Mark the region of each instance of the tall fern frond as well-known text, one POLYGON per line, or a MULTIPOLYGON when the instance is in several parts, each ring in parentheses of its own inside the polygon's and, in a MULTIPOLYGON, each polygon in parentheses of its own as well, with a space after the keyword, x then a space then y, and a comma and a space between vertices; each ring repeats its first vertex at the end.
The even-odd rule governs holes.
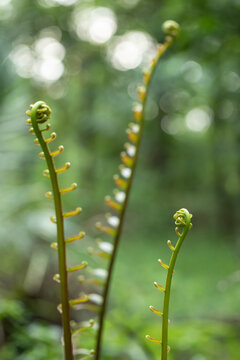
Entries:
POLYGON ((122 163, 120 166, 120 175, 114 175, 114 181, 117 187, 114 191, 114 197, 106 196, 105 201, 114 213, 110 213, 106 214, 107 222, 105 225, 98 223, 96 225, 98 230, 113 237, 111 242, 98 240, 98 249, 95 250, 91 248, 89 252, 94 255, 96 255, 109 261, 106 276, 103 283, 103 291, 102 304, 100 308, 99 323, 96 348, 96 360, 100 360, 104 322, 106 311, 112 274, 121 234, 130 192, 137 162, 140 146, 146 109, 146 105, 151 81, 160 58, 171 44, 178 33, 179 25, 173 21, 168 21, 163 24, 163 29, 166 35, 164 42, 158 45, 156 54, 151 63, 149 70, 144 71, 143 82, 138 88, 138 103, 134 105, 133 111, 134 121, 130 123, 127 130, 127 134, 129 141, 124 146, 124 150, 121 154, 122 163))
POLYGON ((168 354, 170 350, 168 343, 168 336, 169 314, 169 307, 172 278, 174 271, 175 264, 181 247, 184 240, 188 232, 192 228, 191 220, 192 216, 187 210, 183 208, 176 212, 173 217, 175 221, 176 226, 175 231, 179 238, 175 246, 174 247, 169 239, 167 243, 172 253, 169 265, 164 263, 161 259, 158 259, 158 263, 165 269, 167 270, 167 275, 165 287, 161 285, 154 281, 154 286, 160 291, 164 294, 163 311, 161 311, 151 306, 149 308, 153 313, 162 317, 162 335, 161 340, 154 338, 149 335, 146 335, 146 339, 150 341, 161 345, 161 360, 167 360, 168 354))
MULTIPOLYGON (((69 238, 65 238, 64 227, 64 219, 81 214, 81 208, 79 207, 74 210, 63 212, 62 201, 62 195, 75 190, 77 186, 76 182, 66 188, 60 188, 58 180, 58 175, 67 171, 70 167, 70 163, 66 162, 64 166, 56 168, 53 159, 63 152, 64 148, 61 144, 57 150, 51 151, 49 145, 56 137, 56 133, 52 132, 48 138, 44 138, 44 133, 50 130, 51 124, 44 125, 49 120, 51 113, 50 107, 44 101, 39 101, 29 107, 31 108, 26 113, 30 118, 26 122, 30 127, 29 132, 36 136, 34 143, 40 146, 42 151, 39 153, 39 157, 47 162, 47 169, 42 172, 45 177, 50 178, 52 190, 45 193, 47 198, 54 201, 55 211, 55 216, 51 216, 50 220, 57 225, 57 242, 52 242, 51 247, 58 252, 58 259, 59 273, 54 275, 53 279, 60 284, 60 291, 61 303, 58 307, 59 312, 61 313, 63 330, 63 340, 65 360, 73 360, 74 356, 72 336, 82 330, 82 327, 75 330, 72 329, 70 323, 70 307, 74 307, 79 304, 84 303, 89 301, 89 297, 85 295, 75 299, 69 300, 68 281, 68 274, 77 271, 81 270, 87 267, 87 262, 83 261, 81 264, 67 267, 66 250, 66 246, 74 241, 82 239, 85 235, 83 231, 69 238)), ((88 326, 83 329, 88 328, 94 326, 91 320, 88 326)), ((88 350, 89 356, 93 357, 93 352, 88 350)))

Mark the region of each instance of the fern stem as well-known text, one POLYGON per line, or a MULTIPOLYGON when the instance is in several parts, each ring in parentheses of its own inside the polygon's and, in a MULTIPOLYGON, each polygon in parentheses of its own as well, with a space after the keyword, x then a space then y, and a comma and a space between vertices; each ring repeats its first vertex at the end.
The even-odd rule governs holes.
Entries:
POLYGON ((107 306, 109 294, 112 275, 121 234, 128 202, 136 167, 137 161, 139 154, 140 145, 142 136, 146 106, 147 98, 149 91, 151 81, 157 65, 159 60, 161 56, 167 49, 171 44, 173 40, 173 37, 167 36, 164 43, 160 47, 156 57, 152 63, 151 68, 148 74, 148 79, 149 80, 145 81, 146 87, 146 93, 144 98, 142 101, 142 115, 139 121, 139 127, 140 125, 139 134, 135 145, 136 147, 136 152, 131 169, 132 168, 131 176, 128 180, 128 185, 125 192, 126 195, 123 204, 119 219, 119 223, 115 237, 113 241, 114 245, 112 255, 108 267, 108 274, 103 294, 103 303, 101 309, 99 320, 99 327, 97 336, 96 353, 95 359, 100 360, 101 356, 102 342, 103 333, 104 329, 104 322, 107 306))
POLYGON ((63 336, 64 344, 65 360, 73 360, 72 340, 70 324, 70 313, 68 297, 68 279, 67 275, 66 254, 64 231, 64 226, 62 205, 60 189, 59 187, 56 170, 54 164, 52 156, 50 155, 50 151, 46 142, 45 142, 36 120, 37 116, 37 110, 41 106, 46 104, 40 100, 39 102, 35 103, 31 111, 31 115, 32 125, 37 138, 44 154, 45 160, 46 160, 49 172, 54 200, 57 227, 58 259, 59 264, 60 284, 60 289, 62 316, 63 336))
POLYGON ((168 334, 169 314, 169 310, 170 294, 172 278, 177 257, 183 242, 188 232, 192 225, 191 224, 191 216, 187 210, 185 209, 181 209, 180 211, 184 213, 186 221, 186 223, 182 232, 180 235, 174 250, 172 254, 169 266, 167 275, 164 295, 164 299, 162 321, 162 342, 161 340, 162 348, 161 359, 163 360, 167 360, 168 353, 169 349, 168 344, 168 334))

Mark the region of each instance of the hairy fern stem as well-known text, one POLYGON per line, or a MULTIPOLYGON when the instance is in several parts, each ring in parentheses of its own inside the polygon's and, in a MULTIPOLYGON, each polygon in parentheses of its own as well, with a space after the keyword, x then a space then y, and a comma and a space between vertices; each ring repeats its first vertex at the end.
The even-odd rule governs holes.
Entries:
MULTIPOLYGON (((119 178, 115 176, 115 182, 117 186, 125 189, 125 196, 120 208, 119 221, 113 240, 113 250, 109 261, 107 277, 103 293, 103 301, 100 312, 99 319, 99 327, 97 335, 96 353, 95 358, 96 360, 100 360, 102 351, 102 341, 104 328, 104 324, 108 300, 111 281, 114 266, 125 216, 127 206, 137 163, 142 135, 147 99, 152 78, 160 58, 171 44, 177 34, 178 26, 175 22, 173 30, 172 25, 173 21, 170 23, 171 27, 163 25, 166 35, 164 43, 159 45, 155 58, 153 59, 149 70, 144 72, 143 83, 138 89, 138 93, 140 102, 134 106, 134 116, 139 130, 135 133, 133 130, 135 125, 130 123, 130 129, 128 129, 128 135, 129 139, 134 146, 136 150, 134 155, 123 155, 122 160, 124 164, 130 167, 130 175, 127 180, 119 178)), ((117 205, 110 202, 112 201, 106 201, 109 206, 118 210, 117 205)), ((106 232, 106 228, 98 226, 99 230, 106 232)))
MULTIPOLYGON (((39 111, 44 110, 46 111, 47 108, 45 102, 39 101, 32 106, 31 113, 31 124, 37 139, 41 147, 48 167, 49 175, 51 181, 53 198, 55 207, 56 220, 57 228, 57 242, 59 267, 60 283, 60 289, 62 309, 62 319, 63 333, 65 356, 65 360, 73 360, 72 346, 72 342, 70 324, 70 314, 68 298, 68 279, 67 275, 66 254, 65 244, 64 229, 63 214, 60 190, 58 182, 57 175, 52 156, 50 155, 50 151, 48 145, 43 137, 38 124, 37 120, 39 116, 39 111)), ((49 117, 50 115, 50 109, 49 111, 49 117)))
POLYGON ((61 299, 62 317, 63 335, 65 356, 65 360, 73 360, 72 341, 70 323, 70 312, 68 298, 68 278, 67 274, 66 253, 65 243, 64 228, 63 214, 61 196, 60 190, 58 182, 57 175, 52 156, 50 155, 50 151, 48 145, 45 141, 39 128, 37 121, 38 115, 38 111, 46 106, 44 102, 40 101, 35 103, 31 110, 31 121, 34 132, 38 140, 44 154, 45 159, 48 167, 52 188, 55 209, 57 229, 57 243, 58 255, 60 282, 60 291, 61 299))
POLYGON ((168 336, 169 314, 169 310, 170 294, 172 279, 173 274, 176 261, 181 247, 183 242, 184 241, 189 230, 192 226, 191 221, 191 215, 186 209, 182 209, 176 213, 174 217, 176 221, 176 225, 184 226, 183 230, 181 235, 176 227, 176 232, 180 235, 170 260, 169 267, 167 274, 165 289, 164 296, 162 327, 162 347, 161 360, 167 360, 168 350, 169 352, 168 341, 168 336), (182 220, 182 223, 179 223, 180 216, 182 220))
POLYGON ((168 245, 172 252, 172 254, 169 265, 165 264, 160 258, 158 262, 163 268, 167 270, 166 282, 164 287, 156 282, 154 282, 154 286, 160 291, 164 293, 163 311, 162 312, 156 309, 152 306, 149 307, 151 311, 157 315, 162 316, 162 333, 161 340, 154 338, 153 339, 150 335, 146 335, 146 338, 150 341, 154 343, 161 344, 161 360, 167 360, 168 354, 170 350, 168 343, 169 310, 170 294, 171 288, 172 278, 174 271, 175 264, 182 244, 185 239, 188 232, 192 226, 191 221, 192 215, 186 209, 182 208, 174 214, 175 224, 178 226, 174 229, 179 238, 175 246, 174 247, 169 239, 168 241, 168 245), (183 230, 180 233, 180 227, 183 230))
MULTIPOLYGON (((59 274, 54 275, 53 280, 60 284, 60 290, 61 304, 57 306, 62 318, 64 354, 65 352, 65 360, 74 360, 74 355, 72 337, 81 331, 91 328, 94 324, 93 320, 89 320, 89 324, 85 324, 75 329, 71 329, 70 316, 70 307, 77 307, 81 304, 89 301, 89 296, 85 295, 75 299, 69 299, 68 284, 68 274, 77 271, 81 271, 87 267, 87 262, 83 261, 77 265, 67 267, 66 254, 66 246, 78 240, 81 240, 85 235, 84 231, 65 239, 64 226, 64 219, 81 214, 81 207, 75 209, 64 213, 62 207, 61 195, 73 191, 77 188, 77 184, 75 183, 68 187, 64 188, 59 188, 58 175, 66 171, 71 167, 69 161, 63 166, 59 168, 55 168, 53 158, 61 154, 64 149, 62 145, 52 153, 47 145, 56 138, 56 133, 52 132, 49 138, 43 138, 43 132, 47 132, 51 127, 51 125, 41 126, 50 118, 51 112, 50 107, 41 100, 31 106, 27 113, 31 118, 26 121, 27 125, 31 126, 29 132, 36 136, 34 143, 41 147, 42 151, 39 153, 39 157, 47 162, 48 169, 43 171, 43 175, 51 179, 52 190, 45 193, 47 198, 54 201, 55 209, 55 216, 51 216, 50 220, 57 225, 57 242, 52 242, 51 247, 58 252, 58 256, 59 274)), ((91 358, 94 352, 92 350, 82 349, 91 358)))

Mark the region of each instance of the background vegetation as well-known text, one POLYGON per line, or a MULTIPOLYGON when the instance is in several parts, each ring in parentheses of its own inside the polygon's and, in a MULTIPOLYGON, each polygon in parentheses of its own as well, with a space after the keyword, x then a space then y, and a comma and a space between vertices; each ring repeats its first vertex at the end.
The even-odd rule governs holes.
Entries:
MULTIPOLYGON (((71 160, 72 168, 62 178, 64 186, 76 181, 79 185, 77 192, 64 198, 66 209, 83 206, 84 212, 76 221, 68 222, 69 227, 87 231, 87 239, 73 246, 69 254, 69 262, 88 260, 91 266, 102 266, 85 254, 97 235, 94 225, 104 214, 103 198, 113 187, 112 176, 117 170, 119 155, 126 137, 124 130, 131 119, 131 107, 137 97, 136 88, 141 79, 141 71, 147 64, 157 42, 163 38, 161 23, 169 18, 180 22, 182 30, 180 37, 162 60, 153 84, 139 163, 130 202, 112 288, 107 329, 105 335, 105 359, 159 359, 159 346, 145 342, 144 335, 148 333, 157 338, 160 330, 160 322, 148 309, 148 304, 161 308, 161 295, 153 288, 153 281, 164 281, 165 274, 156 261, 159 256, 166 262, 170 255, 166 243, 167 238, 175 239, 172 216, 175 210, 184 206, 193 213, 193 228, 183 248, 174 277, 171 309, 170 360, 213 360, 217 359, 234 360, 239 358, 240 296, 240 223, 239 102, 240 82, 239 65, 240 45, 239 0, 184 1, 128 0, 105 1, 101 0, 0 0, 0 82, 0 162, 1 166, 0 189, 0 284, 1 288, 0 309, 0 357, 4 360, 59 360, 61 356, 59 316, 55 309, 58 302, 58 286, 51 281, 56 269, 56 254, 48 247, 54 236, 55 228, 48 220, 52 204, 42 196, 49 188, 49 182, 40 176, 44 163, 37 159, 38 150, 33 145, 25 125, 25 111, 30 103, 40 99, 49 103, 53 110, 52 124, 58 135, 59 144, 64 144, 66 152, 58 159, 59 163, 71 160)), ((83 320, 89 317, 81 311, 72 315, 77 320, 83 320)), ((79 291, 81 286, 74 280, 72 292, 79 291)), ((82 341, 90 342, 87 334, 82 341)), ((99 289, 88 289, 95 294, 99 289)))

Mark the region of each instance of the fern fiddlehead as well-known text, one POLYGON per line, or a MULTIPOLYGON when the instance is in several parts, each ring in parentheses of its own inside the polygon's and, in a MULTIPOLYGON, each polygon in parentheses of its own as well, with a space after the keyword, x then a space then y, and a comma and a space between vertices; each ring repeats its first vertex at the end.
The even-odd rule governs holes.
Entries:
POLYGON ((176 212, 173 217, 175 221, 176 226, 175 231, 179 238, 175 246, 174 247, 169 239, 167 243, 172 252, 172 254, 169 265, 165 264, 161 259, 158 259, 158 263, 165 269, 167 270, 167 275, 165 287, 164 287, 156 282, 154 282, 154 286, 159 290, 164 293, 164 297, 163 310, 162 312, 152 306, 149 307, 151 311, 157 315, 162 316, 162 336, 161 340, 159 339, 153 338, 149 335, 146 335, 146 338, 150 341, 154 343, 161 344, 161 360, 167 360, 168 353, 170 349, 168 345, 168 335, 169 313, 169 306, 172 278, 174 271, 175 264, 181 247, 184 240, 188 232, 192 228, 191 220, 192 216, 187 210, 183 208, 176 212), (179 230, 182 229, 182 232, 179 230))
POLYGON ((56 151, 50 151, 48 144, 56 139, 56 133, 52 132, 49 138, 44 138, 43 133, 51 129, 51 124, 43 125, 49 120, 51 113, 50 107, 44 101, 39 101, 30 106, 30 110, 27 111, 27 115, 31 118, 25 122, 30 126, 29 132, 36 136, 34 143, 40 146, 42 150, 39 154, 40 158, 46 161, 47 165, 47 169, 43 171, 43 175, 51 179, 52 191, 45 192, 46 197, 54 201, 55 211, 55 216, 51 216, 50 220, 57 225, 57 242, 53 242, 51 245, 52 248, 58 251, 59 274, 55 274, 53 279, 60 284, 60 291, 61 303, 58 307, 59 312, 61 313, 63 330, 63 342, 64 346, 65 360, 74 360, 73 351, 72 336, 83 328, 74 331, 71 329, 70 322, 70 306, 74 307, 78 304, 89 301, 89 299, 87 295, 77 299, 69 300, 68 289, 68 273, 84 269, 87 265, 87 262, 83 261, 80 265, 76 265, 71 267, 67 267, 66 254, 66 245, 84 237, 85 233, 82 232, 69 238, 65 238, 64 229, 64 219, 77 215, 81 212, 81 208, 79 206, 76 210, 65 212, 63 212, 61 195, 67 193, 76 189, 77 185, 75 182, 69 187, 61 189, 58 180, 58 175, 64 172, 70 168, 70 164, 68 161, 62 168, 56 168, 54 164, 53 158, 62 153, 64 149, 61 144, 56 151))
POLYGON ((117 252, 130 192, 137 162, 143 128, 144 119, 145 115, 147 98, 152 77, 160 58, 172 43, 178 32, 179 26, 175 21, 168 21, 163 24, 163 29, 166 35, 165 41, 158 46, 157 54, 152 61, 150 69, 144 72, 143 80, 143 84, 138 87, 138 94, 139 102, 134 107, 133 112, 135 122, 129 124, 127 131, 129 142, 125 144, 125 150, 121 154, 122 165, 120 165, 120 175, 114 175, 114 181, 118 188, 114 192, 114 199, 108 196, 105 199, 106 204, 116 213, 106 215, 108 225, 103 225, 100 223, 96 223, 97 229, 106 234, 113 236, 113 242, 98 242, 99 249, 96 251, 90 249, 91 253, 109 260, 107 275, 103 291, 103 302, 100 310, 99 323, 99 327, 97 335, 96 354, 95 359, 99 360, 101 355, 101 351, 104 322, 106 311, 111 280, 114 265, 117 252))

